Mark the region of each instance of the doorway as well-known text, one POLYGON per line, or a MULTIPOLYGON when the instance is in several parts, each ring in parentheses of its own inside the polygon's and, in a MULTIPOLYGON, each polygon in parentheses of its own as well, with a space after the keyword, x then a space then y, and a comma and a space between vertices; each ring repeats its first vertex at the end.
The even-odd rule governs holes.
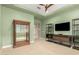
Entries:
POLYGON ((28 22, 16 20, 13 20, 13 48, 22 46, 30 44, 30 23, 28 22))
POLYGON ((35 22, 35 39, 37 40, 41 39, 41 21, 36 19, 35 22))

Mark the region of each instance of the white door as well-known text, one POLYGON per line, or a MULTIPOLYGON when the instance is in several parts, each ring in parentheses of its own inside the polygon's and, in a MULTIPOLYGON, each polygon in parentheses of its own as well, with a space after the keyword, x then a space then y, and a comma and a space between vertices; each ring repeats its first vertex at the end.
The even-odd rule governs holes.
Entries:
POLYGON ((39 21, 35 21, 35 39, 37 40, 41 38, 41 22, 39 21))

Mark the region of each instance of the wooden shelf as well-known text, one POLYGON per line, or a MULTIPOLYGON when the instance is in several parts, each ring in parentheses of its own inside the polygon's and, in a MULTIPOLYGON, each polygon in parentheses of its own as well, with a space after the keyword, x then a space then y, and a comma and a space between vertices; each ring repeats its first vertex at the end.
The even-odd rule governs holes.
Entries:
POLYGON ((76 20, 79 20, 79 18, 78 19, 74 19, 72 20, 72 31, 74 36, 74 40, 73 40, 74 47, 72 47, 79 50, 79 35, 78 35, 78 32, 79 32, 79 23, 76 20), (76 21, 76 22, 75 22, 76 21), (76 23, 77 22, 77 23, 76 23))
POLYGON ((79 30, 72 30, 75 31, 79 31, 79 30))
POLYGON ((54 32, 54 28, 52 23, 50 24, 46 24, 46 35, 48 33, 49 34, 53 34, 54 32))
POLYGON ((15 44, 14 48, 19 47, 26 45, 27 45, 31 44, 29 43, 29 39, 28 41, 24 40, 25 41, 20 41, 16 42, 16 46, 15 44))
POLYGON ((73 26, 75 26, 79 25, 79 24, 73 24, 73 26))
MULTIPOLYGON (((30 23, 25 21, 13 20, 13 48, 18 47, 29 44, 30 42, 30 23), (25 27, 26 31, 22 31, 23 32, 16 31, 17 26, 15 25, 24 26, 25 27), (27 31, 27 25, 28 27, 28 32, 25 32, 27 31)), ((19 27, 19 29, 20 29, 20 28, 19 27)))

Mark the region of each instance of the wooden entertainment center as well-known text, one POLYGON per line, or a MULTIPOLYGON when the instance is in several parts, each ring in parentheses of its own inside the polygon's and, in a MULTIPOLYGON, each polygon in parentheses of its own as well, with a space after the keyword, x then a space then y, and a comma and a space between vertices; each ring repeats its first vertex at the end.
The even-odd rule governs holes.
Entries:
POLYGON ((53 34, 51 38, 50 34, 48 34, 45 36, 50 35, 48 37, 48 41, 50 41, 61 44, 68 46, 71 46, 72 42, 72 37, 73 39, 72 35, 67 35, 57 34, 53 34))
POLYGON ((72 48, 77 49, 79 50, 79 18, 75 19, 73 19, 71 24, 71 22, 65 22, 61 23, 53 24, 52 23, 46 24, 46 35, 47 41, 51 42, 55 42, 56 43, 61 44, 72 47, 72 48), (72 30, 72 35, 65 35, 61 33, 59 34, 55 34, 54 31, 69 31, 72 30), (69 25, 72 24, 72 29, 70 29, 71 26, 69 25))
POLYGON ((54 34, 54 30, 56 31, 69 31, 70 30, 70 22, 60 23, 59 24, 55 24, 55 29, 54 29, 54 24, 46 24, 46 38, 47 38, 47 41, 54 42, 54 43, 62 44, 71 47, 73 42, 73 36, 72 35, 64 35, 64 34, 54 34), (62 27, 58 25, 62 25, 62 27), (68 26, 66 28, 64 26, 68 26), (63 26, 63 25, 65 25, 63 26), (59 28, 60 27, 60 28, 59 28), (67 28, 68 27, 68 28, 67 28), (60 28, 61 28, 61 29, 60 28), (64 29, 65 28, 65 29, 64 29))

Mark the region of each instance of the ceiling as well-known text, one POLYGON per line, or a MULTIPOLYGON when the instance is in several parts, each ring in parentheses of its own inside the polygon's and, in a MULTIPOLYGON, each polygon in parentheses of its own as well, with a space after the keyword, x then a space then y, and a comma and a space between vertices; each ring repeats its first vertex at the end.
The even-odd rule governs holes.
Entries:
POLYGON ((74 7, 75 9, 77 5, 77 9, 79 6, 79 5, 67 4, 55 4, 48 8, 47 12, 46 13, 44 7, 39 5, 40 4, 3 4, 3 6, 4 6, 15 9, 21 11, 22 11, 29 14, 34 15, 35 18, 41 19, 45 19, 52 18, 50 17, 56 15, 54 14, 59 14, 60 11, 66 10, 67 12, 67 9, 71 9, 70 10, 74 7), (36 8, 38 7, 41 7, 41 9, 36 8), (73 7, 71 7, 72 5, 73 7))
POLYGON ((14 4, 14 6, 24 9, 28 10, 41 15, 43 16, 47 16, 53 13, 57 10, 65 6, 67 6, 67 4, 55 4, 48 8, 47 12, 46 13, 44 7, 39 5, 40 4, 14 4), (38 7, 42 8, 40 9, 36 8, 38 7))

